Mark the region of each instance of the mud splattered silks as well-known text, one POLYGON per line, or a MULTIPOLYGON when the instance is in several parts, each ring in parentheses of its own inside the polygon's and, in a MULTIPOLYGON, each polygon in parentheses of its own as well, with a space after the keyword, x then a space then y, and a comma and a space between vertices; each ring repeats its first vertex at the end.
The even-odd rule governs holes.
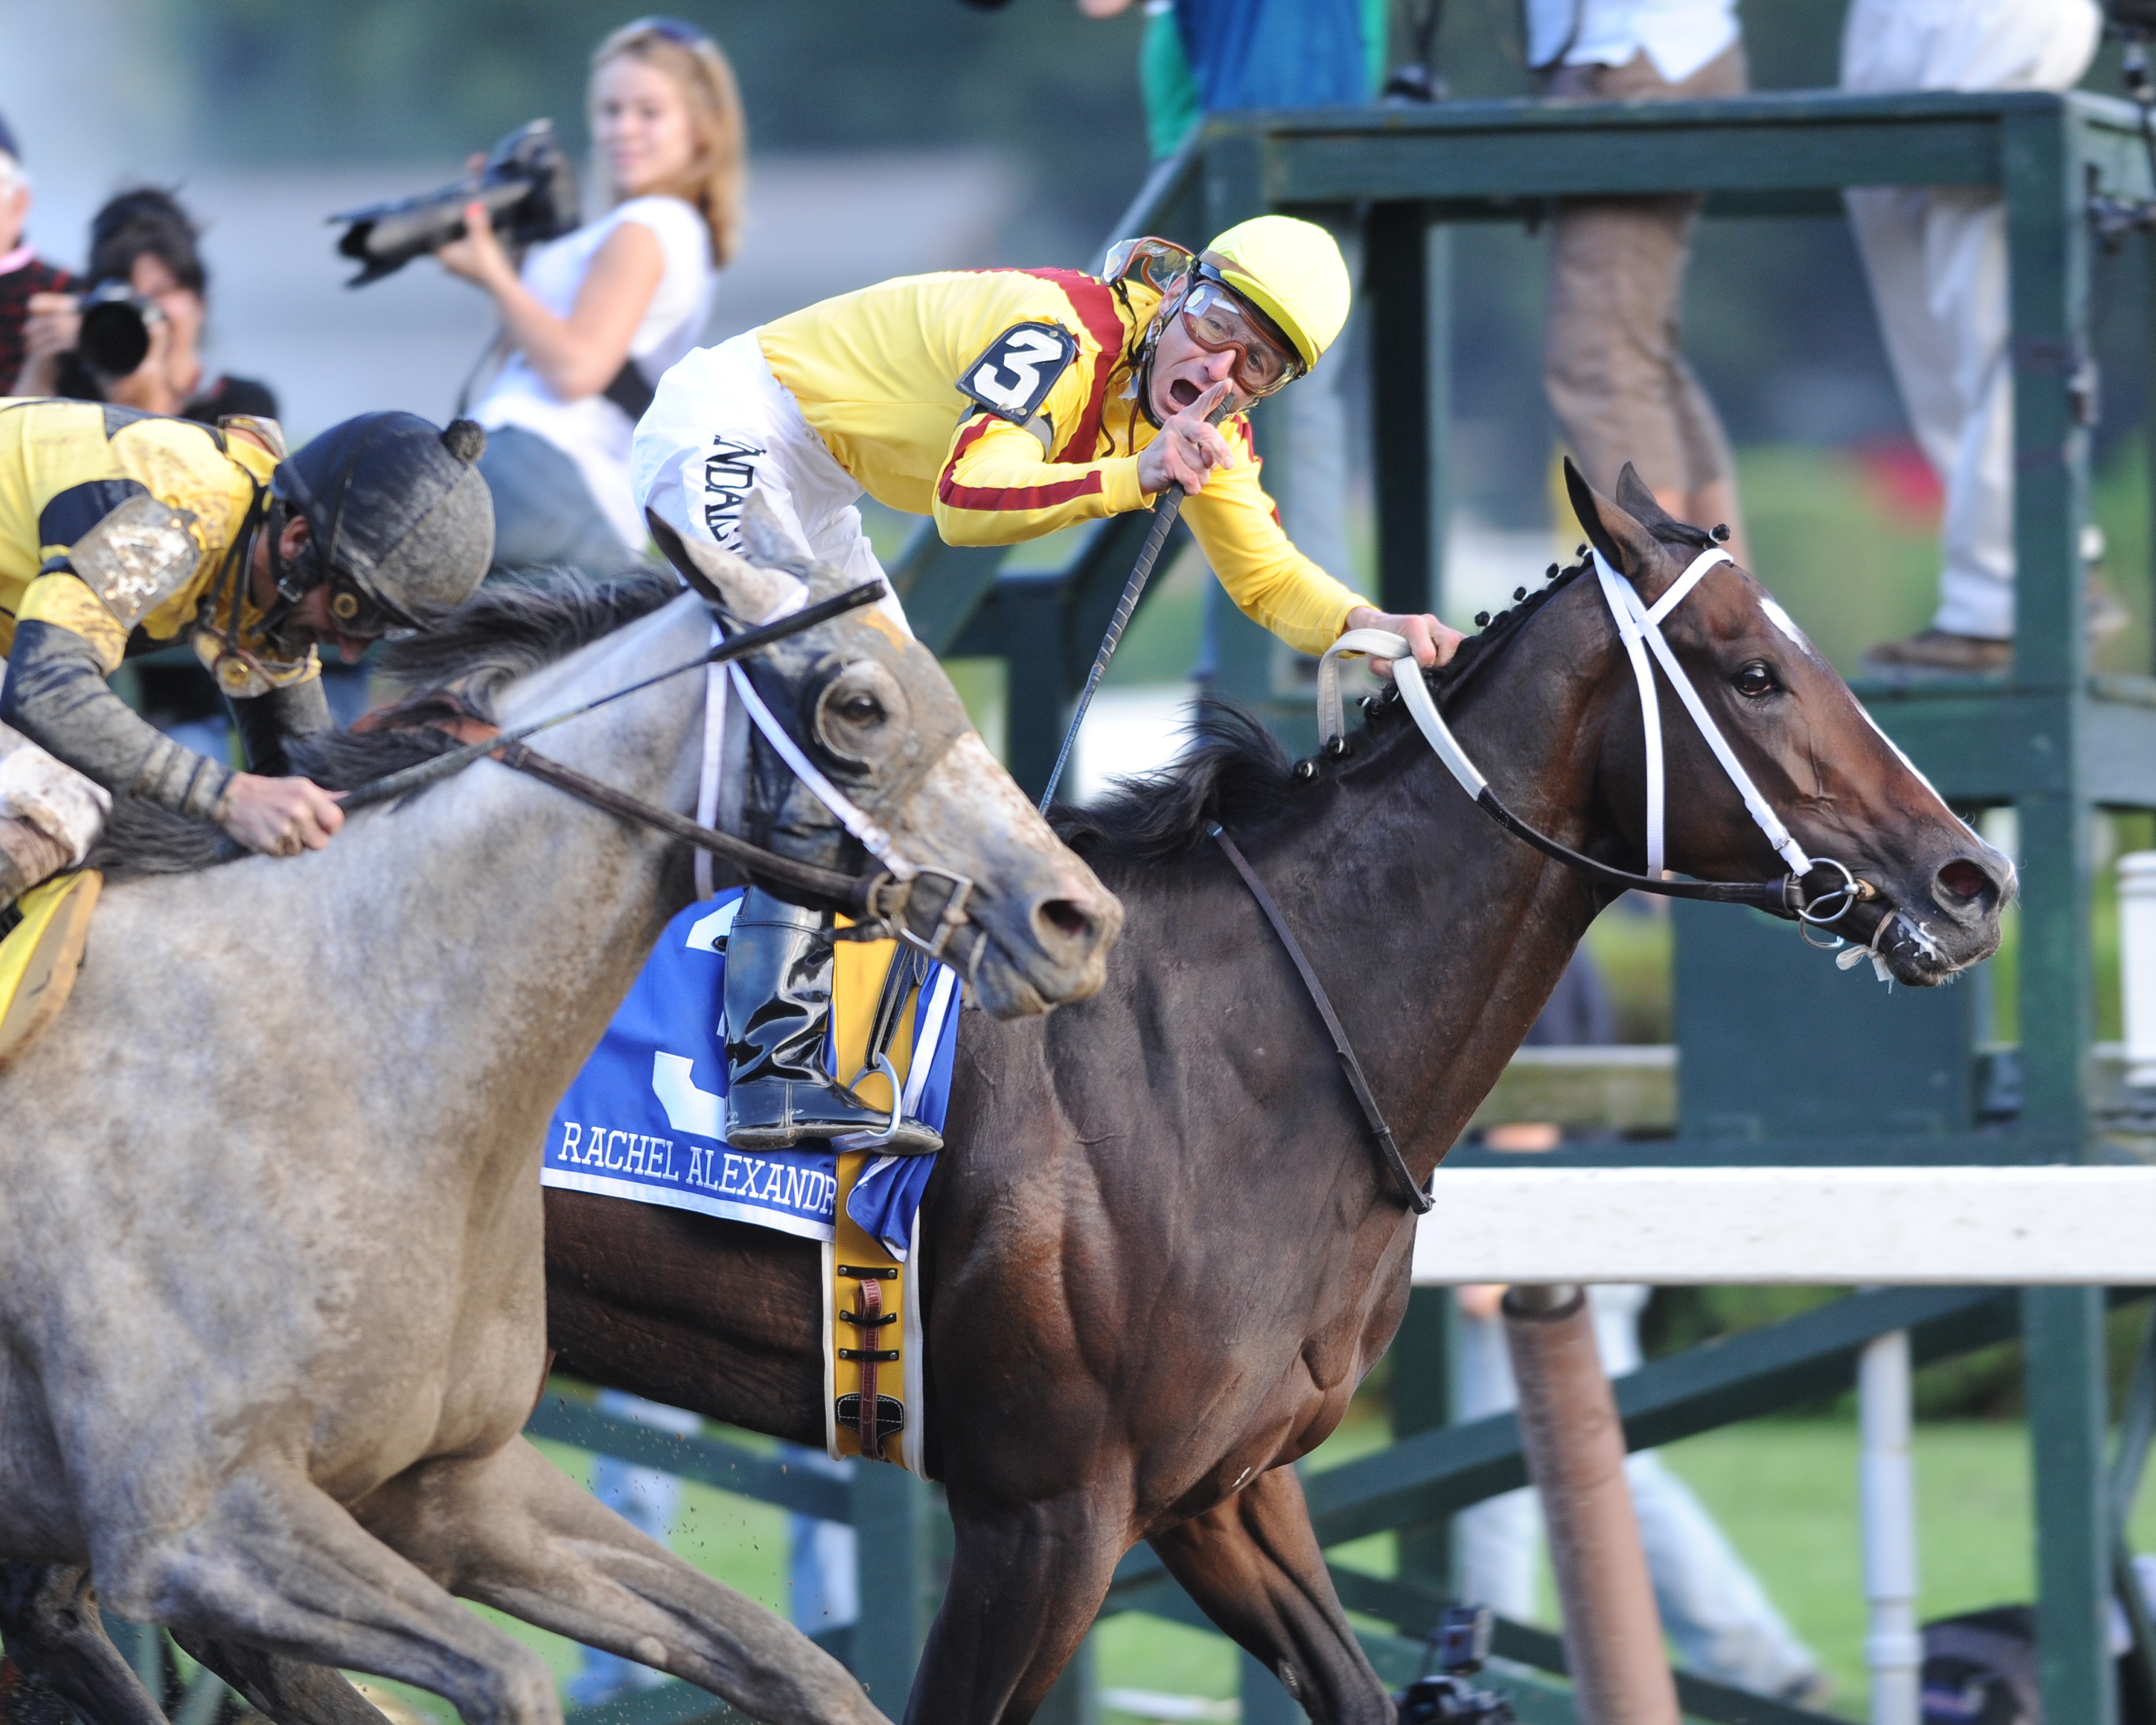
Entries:
MULTIPOLYGON (((726 1075, 721 1021, 725 939, 742 896, 737 889, 690 907, 674 918, 599 1045, 555 1112, 542 1168, 542 1184, 701 1212, 822 1240, 833 1238, 836 1157, 826 1144, 777 1152, 736 1151, 722 1141, 726 1075)), ((957 976, 937 966, 900 1034, 907 1038, 906 1111, 941 1131, 947 1113, 958 1018, 957 976)), ((904 1260, 921 1195, 933 1169, 934 1157, 879 1158, 858 1181, 849 1202, 852 1218, 904 1260)), ((843 1020, 853 1002, 836 1001, 834 1018, 843 1020)))

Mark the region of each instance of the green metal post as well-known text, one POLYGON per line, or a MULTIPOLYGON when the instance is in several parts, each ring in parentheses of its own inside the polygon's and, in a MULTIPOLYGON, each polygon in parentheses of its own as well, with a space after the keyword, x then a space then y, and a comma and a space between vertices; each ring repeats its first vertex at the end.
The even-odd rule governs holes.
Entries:
POLYGON ((1034 1715, 1034 1725, 1096 1725, 1100 1717, 1096 1649, 1090 1632, 1034 1715))
MULTIPOLYGON (((1451 1423, 1452 1396, 1454 1296, 1448 1288, 1416 1288, 1410 1292, 1408 1308, 1389 1353, 1392 1372, 1390 1395, 1394 1441, 1451 1423)), ((1449 1597, 1453 1592, 1450 1522, 1442 1519, 1400 1531, 1397 1537, 1399 1578, 1449 1597)))
POLYGON ((2011 116, 2003 122, 2001 158, 2009 239, 2015 394, 2016 611, 2015 683, 2040 697, 2062 777, 2055 788, 2019 799, 2021 891, 2020 1029, 2026 1126, 2082 1137, 2086 1126, 2083 1060, 2092 1035, 2087 889, 2088 814, 2081 706, 2087 661, 2078 538, 2087 501, 2088 440, 2083 404, 2089 398, 2087 316, 2087 243, 2070 130, 2052 116, 2011 116))
POLYGON ((2105 1457, 2104 1300, 2100 1288, 2027 1289, 2022 1296, 2035 1528, 2039 1674, 2046 1717, 2083 1725, 2115 1725, 2117 1687, 2106 1633, 2111 1526, 2105 1457))
POLYGON ((1241 1725, 1305 1725, 1306 1717, 1303 1708, 1292 1698, 1274 1673, 1246 1651, 1238 1649, 1238 1669, 1241 1725))
POLYGON ((1435 608, 1441 596, 1445 521, 1443 440, 1449 416, 1449 234, 1430 223, 1426 205, 1389 203, 1373 208, 1366 228, 1364 291, 1371 305, 1370 353, 1376 490, 1379 604, 1389 612, 1410 613, 1435 608))
POLYGON ((895 1466, 855 1463, 850 1489, 863 1609, 853 1633, 853 1671, 877 1706, 894 1719, 903 1715, 932 1614, 931 1542, 932 1494, 927 1484, 895 1466))

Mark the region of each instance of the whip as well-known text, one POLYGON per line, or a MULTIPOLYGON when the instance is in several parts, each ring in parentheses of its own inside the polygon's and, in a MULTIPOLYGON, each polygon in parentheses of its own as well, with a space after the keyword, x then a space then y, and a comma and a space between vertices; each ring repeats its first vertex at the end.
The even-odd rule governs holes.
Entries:
MULTIPOLYGON (((1187 492, 1173 481, 1154 506, 1152 523, 1114 612, 1080 696, 1057 758, 1038 806, 1043 814, 1050 809, 1082 723, 1112 655, 1134 612, 1168 534, 1178 516, 1187 492)), ((1233 393, 1206 420, 1215 426, 1227 415, 1234 399, 1233 393)))
POLYGON ((738 659, 839 615, 875 602, 885 592, 881 580, 863 583, 834 597, 811 604, 767 624, 733 634, 699 656, 571 710, 521 725, 357 787, 338 799, 347 812, 399 797, 453 774, 474 762, 534 735, 690 670, 738 659))

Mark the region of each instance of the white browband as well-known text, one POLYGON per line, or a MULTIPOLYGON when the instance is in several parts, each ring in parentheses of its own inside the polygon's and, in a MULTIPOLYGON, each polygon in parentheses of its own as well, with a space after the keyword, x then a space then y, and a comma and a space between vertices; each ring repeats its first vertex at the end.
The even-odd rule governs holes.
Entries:
MULTIPOLYGON (((1661 624, 1714 566, 1730 558, 1717 547, 1701 553, 1651 608, 1644 605, 1634 588, 1594 552, 1594 567, 1633 669, 1640 698, 1647 768, 1646 874, 1658 880, 1665 876, 1665 770, 1661 725, 1650 658, 1657 660, 1756 824, 1795 876, 1809 875, 1815 865, 1762 796, 1731 748, 1661 632, 1661 624)), ((1322 655, 1318 675, 1318 716, 1322 738, 1328 743, 1345 732, 1338 660, 1341 657, 1366 655, 1392 660, 1394 680, 1409 716, 1470 798, 1480 798, 1487 783, 1445 723, 1404 638, 1389 631, 1361 628, 1346 632, 1322 655)))

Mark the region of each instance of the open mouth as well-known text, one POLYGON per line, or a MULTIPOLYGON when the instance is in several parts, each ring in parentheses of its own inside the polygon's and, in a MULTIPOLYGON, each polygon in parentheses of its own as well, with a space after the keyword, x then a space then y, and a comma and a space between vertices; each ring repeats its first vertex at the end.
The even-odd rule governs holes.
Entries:
POLYGON ((1186 410, 1199 398, 1202 392, 1187 379, 1177 378, 1170 382, 1168 393, 1172 403, 1178 412, 1186 410))

